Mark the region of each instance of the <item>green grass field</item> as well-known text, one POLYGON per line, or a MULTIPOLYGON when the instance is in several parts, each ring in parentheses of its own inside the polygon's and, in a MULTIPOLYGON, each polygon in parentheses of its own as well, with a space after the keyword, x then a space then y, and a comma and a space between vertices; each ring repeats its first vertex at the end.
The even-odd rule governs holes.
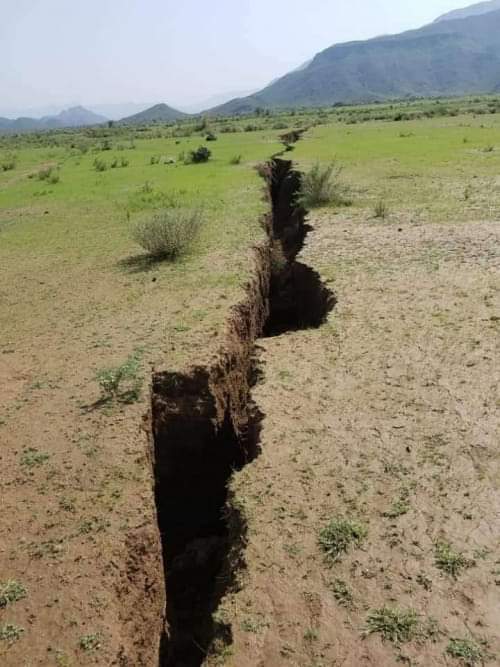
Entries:
POLYGON ((490 217, 493 211, 500 213, 500 185, 497 175, 500 169, 500 119, 498 115, 427 118, 405 122, 387 121, 371 121, 355 125, 337 124, 315 127, 297 146, 292 156, 305 168, 316 160, 325 161, 336 159, 344 168, 343 179, 353 188, 353 211, 371 209, 379 199, 385 199, 392 211, 415 220, 444 221, 455 221, 483 215, 490 217))

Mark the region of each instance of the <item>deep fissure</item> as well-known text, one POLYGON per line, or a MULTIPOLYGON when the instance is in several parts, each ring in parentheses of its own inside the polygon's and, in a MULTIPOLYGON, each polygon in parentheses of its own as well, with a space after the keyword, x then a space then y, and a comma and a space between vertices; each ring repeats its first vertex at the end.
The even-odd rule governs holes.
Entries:
POLYGON ((152 393, 153 453, 157 514, 162 543, 166 593, 166 629, 160 646, 159 667, 199 667, 204 661, 215 639, 230 644, 231 628, 214 622, 213 614, 223 596, 236 586, 238 569, 242 567, 246 528, 244 518, 228 497, 231 476, 258 455, 260 414, 251 400, 251 389, 256 372, 255 343, 259 337, 277 335, 296 329, 320 326, 335 303, 333 295, 322 283, 318 274, 295 259, 309 230, 305 222, 305 212, 296 202, 301 174, 293 169, 291 162, 276 158, 263 169, 272 211, 265 220, 269 243, 257 249, 256 275, 248 286, 245 301, 234 308, 229 319, 225 345, 210 368, 197 367, 185 374, 165 372, 154 374, 152 393))

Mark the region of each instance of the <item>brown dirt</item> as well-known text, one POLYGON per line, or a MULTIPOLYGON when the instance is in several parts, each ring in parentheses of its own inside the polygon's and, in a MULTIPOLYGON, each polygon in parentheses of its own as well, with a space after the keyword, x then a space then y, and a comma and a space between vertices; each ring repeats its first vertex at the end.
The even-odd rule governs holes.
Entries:
POLYGON ((322 329, 292 332, 259 342, 263 378, 252 394, 263 416, 260 457, 234 476, 232 492, 247 522, 246 570, 240 576, 240 590, 225 597, 217 615, 231 625, 233 642, 206 660, 209 665, 224 664, 236 667, 400 665, 465 665, 445 653, 450 638, 471 638, 489 643, 484 655, 497 665, 500 658, 498 589, 500 533, 499 386, 499 331, 500 301, 498 224, 480 221, 463 224, 392 225, 350 221, 347 215, 322 214, 310 218, 314 228, 300 259, 316 269, 337 295, 338 305, 322 329), (425 625, 424 636, 399 646, 366 631, 368 614, 384 605, 417 611, 425 625), (369 534, 359 548, 352 548, 339 562, 328 563, 318 544, 319 531, 335 516, 355 518, 365 524, 369 534), (471 561, 455 578, 436 567, 435 545, 444 540, 471 561), (349 594, 339 595, 339 581, 349 594))

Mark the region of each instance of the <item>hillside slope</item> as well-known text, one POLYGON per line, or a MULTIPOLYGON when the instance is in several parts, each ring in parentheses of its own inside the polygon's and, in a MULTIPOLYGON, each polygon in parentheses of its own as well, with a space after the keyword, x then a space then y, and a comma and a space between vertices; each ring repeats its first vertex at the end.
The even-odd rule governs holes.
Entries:
POLYGON ((318 106, 346 102, 355 103, 415 96, 432 96, 495 92, 500 89, 500 10, 456 20, 443 20, 424 27, 397 35, 386 36, 364 41, 346 43, 333 46, 316 55, 307 67, 284 76, 250 98, 235 100, 210 111, 216 114, 243 113, 258 106, 267 107, 318 106))

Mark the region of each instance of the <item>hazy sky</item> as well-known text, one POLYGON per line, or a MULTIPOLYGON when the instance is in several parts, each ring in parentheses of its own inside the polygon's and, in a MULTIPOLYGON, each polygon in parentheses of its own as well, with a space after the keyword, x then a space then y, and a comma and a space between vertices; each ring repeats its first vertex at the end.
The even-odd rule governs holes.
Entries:
POLYGON ((447 11, 469 4, 466 0, 220 0, 1 0, 0 43, 0 108, 27 108, 44 105, 99 104, 130 101, 143 102, 165 101, 174 105, 188 104, 221 92, 257 89, 312 57, 317 52, 335 43, 419 27, 447 11))

